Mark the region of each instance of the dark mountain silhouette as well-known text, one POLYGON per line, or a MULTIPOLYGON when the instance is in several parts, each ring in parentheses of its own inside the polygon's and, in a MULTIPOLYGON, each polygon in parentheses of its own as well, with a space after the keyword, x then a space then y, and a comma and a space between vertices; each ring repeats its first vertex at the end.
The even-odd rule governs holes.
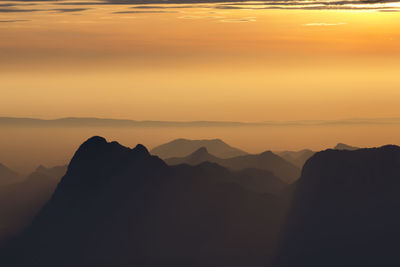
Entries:
POLYGON ((283 242, 280 256, 277 265, 284 266, 400 266, 399 244, 400 236, 400 215, 398 211, 400 203, 400 147, 394 146, 385 146, 380 148, 362 149, 353 151, 343 150, 328 150, 315 154, 304 166, 301 178, 292 187, 292 206, 287 222, 286 234, 283 242))
POLYGON ((196 165, 207 161, 216 163, 220 165, 236 171, 252 168, 253 169, 265 170, 271 172, 276 176, 286 183, 291 183, 300 177, 300 169, 277 155, 269 151, 254 155, 246 155, 224 159, 216 157, 208 153, 207 149, 203 147, 186 157, 165 159, 165 162, 170 165, 176 165, 186 163, 184 164, 196 165))
POLYGON ((7 167, 4 165, 0 163, 0 186, 8 184, 17 182, 21 180, 21 175, 20 175, 7 167))
POLYGON ((273 255, 277 240, 282 218, 281 201, 271 194, 260 194, 245 189, 233 180, 232 172, 216 164, 206 163, 195 166, 186 165, 168 166, 158 157, 150 155, 145 147, 139 145, 132 149, 126 148, 115 142, 108 143, 102 137, 93 137, 80 146, 70 163, 66 174, 62 179, 51 199, 39 213, 28 230, 19 238, 8 244, 0 256, 1 261, 8 266, 57 266, 61 267, 68 266, 183 266, 266 266, 273 255))
POLYGON ((334 148, 334 149, 339 150, 350 150, 350 151, 359 149, 361 148, 352 146, 342 143, 338 143, 334 148))
POLYGON ((60 180, 66 170, 66 166, 62 166, 51 168, 47 168, 40 166, 36 171, 29 175, 26 179, 21 182, 5 185, 0 187, 0 244, 9 237, 14 235, 21 231, 26 226, 30 223, 34 216, 39 210, 50 198, 54 191, 57 184, 60 180))
POLYGON ((303 149, 305 150, 297 151, 286 151, 276 152, 277 156, 278 155, 289 162, 293 164, 301 169, 307 160, 317 152, 313 151, 312 151, 308 149, 303 149))
MULTIPOLYGON (((277 177, 271 172, 266 170, 252 168, 248 168, 239 171, 229 172, 229 175, 232 176, 232 180, 237 182, 247 189, 262 193, 267 193, 278 194, 288 185, 277 177)), ((191 154, 183 160, 180 158, 172 158, 165 161, 167 164, 171 165, 188 164, 193 166, 201 164, 205 162, 210 162, 217 163, 223 165, 224 160, 216 157, 208 153, 207 149, 204 146, 191 154)))
POLYGON ((164 159, 175 157, 184 157, 203 147, 205 147, 211 154, 221 158, 228 158, 242 155, 246 155, 247 153, 239 149, 230 146, 221 140, 220 139, 206 140, 195 140, 181 139, 177 139, 162 145, 158 146, 151 150, 151 154, 156 155, 164 159))

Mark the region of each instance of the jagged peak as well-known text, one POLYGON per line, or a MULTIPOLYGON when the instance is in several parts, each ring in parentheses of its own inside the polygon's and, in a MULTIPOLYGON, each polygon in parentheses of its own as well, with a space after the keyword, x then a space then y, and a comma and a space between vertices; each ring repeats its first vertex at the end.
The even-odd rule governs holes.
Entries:
POLYGON ((150 155, 149 151, 148 150, 145 146, 141 144, 137 144, 135 148, 133 148, 133 152, 134 151, 141 154, 150 155))

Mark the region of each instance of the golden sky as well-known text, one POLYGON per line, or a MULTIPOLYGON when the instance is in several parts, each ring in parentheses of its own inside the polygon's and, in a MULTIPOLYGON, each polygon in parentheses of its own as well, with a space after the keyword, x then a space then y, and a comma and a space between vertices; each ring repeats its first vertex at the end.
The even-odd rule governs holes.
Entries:
POLYGON ((397 3, 374 5, 359 5, 354 11, 354 5, 340 6, 333 10, 322 8, 307 10, 308 6, 290 5, 299 9, 260 9, 263 5, 252 3, 121 5, 95 5, 89 1, 84 5, 67 1, 61 2, 41 1, 3 2, 17 6, 0 7, 0 60, 1 115, 49 118, 80 116, 165 120, 233 120, 246 121, 349 118, 358 117, 400 117, 400 109, 396 106, 400 99, 400 77, 398 73, 400 54, 400 13, 396 12, 397 3), (366 9, 379 6, 382 10, 366 9))
MULTIPOLYGON (((70 117, 95 117, 155 120, 190 121, 194 120, 241 121, 322 120, 352 118, 400 118, 400 77, 399 72, 400 50, 400 5, 397 1, 374 3, 351 1, 300 1, 238 2, 182 0, 176 1, 139 0, 69 1, 0 1, 0 116, 49 118, 70 117)), ((263 130, 258 133, 252 142, 244 142, 253 131, 239 131, 230 137, 231 131, 221 130, 176 132, 170 130, 151 139, 139 138, 137 133, 129 144, 141 140, 152 146, 176 137, 223 137, 244 149, 254 152, 269 148, 326 147, 327 143, 347 140, 358 145, 374 145, 399 141, 400 127, 382 130, 377 127, 369 131, 364 128, 350 129, 342 126, 336 128, 263 130), (363 140, 358 137, 363 134, 367 135, 363 140), (294 133, 302 137, 296 140, 294 133)), ((128 132, 109 134, 109 138, 127 140, 128 132)), ((3 140, 17 133, 4 133, 3 140)), ((80 133, 73 143, 85 138, 80 133)))

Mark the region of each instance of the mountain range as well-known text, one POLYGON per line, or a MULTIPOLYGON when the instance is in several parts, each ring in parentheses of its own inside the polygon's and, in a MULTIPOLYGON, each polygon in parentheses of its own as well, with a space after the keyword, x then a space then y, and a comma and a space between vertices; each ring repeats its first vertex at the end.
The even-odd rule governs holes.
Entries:
POLYGON ((239 156, 248 154, 247 153, 237 148, 230 146, 220 139, 200 140, 177 139, 162 145, 156 147, 151 150, 151 154, 156 155, 163 159, 166 159, 174 157, 184 157, 203 147, 207 149, 211 154, 221 158, 227 158, 239 156))
POLYGON ((0 258, 9 266, 183 266, 262 266, 272 260, 279 235, 283 209, 280 199, 276 196, 266 193, 261 194, 244 188, 235 181, 235 175, 223 167, 210 163, 205 163, 195 166, 185 165, 169 166, 156 156, 152 156, 143 145, 139 145, 132 149, 126 148, 115 142, 110 143, 100 137, 93 137, 81 145, 70 162, 68 169, 51 198, 37 216, 30 227, 18 238, 8 244, 0 258))
POLYGON ((244 170, 249 168, 269 171, 286 183, 292 183, 300 177, 300 168, 297 167, 270 151, 266 151, 259 154, 252 154, 222 159, 210 154, 206 148, 202 147, 186 157, 165 159, 165 162, 170 165, 187 164, 192 165, 196 165, 206 161, 213 162, 232 170, 244 170))
MULTIPOLYGON (((64 267, 131 266, 188 267, 217 266, 221 267, 362 266, 400 265, 398 250, 400 216, 397 211, 400 201, 400 147, 391 145, 378 148, 351 150, 330 149, 316 153, 307 160, 302 170, 300 178, 288 186, 270 172, 258 169, 231 170, 243 167, 227 168, 209 160, 227 160, 210 155, 206 148, 201 148, 184 159, 189 163, 168 166, 162 159, 150 154, 144 146, 138 145, 133 149, 125 147, 116 142, 107 142, 103 137, 92 137, 82 144, 73 156, 61 181, 52 178, 51 184, 56 188, 54 192, 41 193, 41 201, 29 195, 29 183, 42 184, 37 181, 62 173, 65 167, 50 169, 41 167, 21 184, 13 201, 30 202, 33 208, 27 215, 25 230, 16 237, 5 243, 0 251, 0 266, 23 267, 40 267, 55 266, 64 267), (26 200, 17 199, 26 195, 26 200)), ((249 158, 247 162, 252 162, 262 154, 240 156, 249 158)), ((10 217, 14 209, 10 208, 1 218, 10 217)), ((236 159, 229 164, 241 165, 236 159)), ((45 188, 52 190, 47 181, 45 188)))

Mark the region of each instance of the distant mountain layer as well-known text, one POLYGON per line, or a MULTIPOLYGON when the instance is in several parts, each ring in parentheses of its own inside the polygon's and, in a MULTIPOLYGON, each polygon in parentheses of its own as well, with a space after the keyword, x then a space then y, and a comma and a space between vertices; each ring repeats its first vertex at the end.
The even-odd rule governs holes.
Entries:
POLYGON ((304 126, 345 125, 400 125, 400 118, 356 119, 332 120, 313 120, 291 121, 273 121, 251 122, 223 121, 156 121, 146 120, 142 121, 134 120, 114 119, 94 118, 72 117, 45 120, 45 119, 10 117, 0 117, 0 127, 62 127, 234 127, 259 126, 263 127, 268 126, 304 126))
POLYGON ((66 166, 62 166, 51 168, 47 168, 40 166, 36 171, 31 174, 24 180, 1 186, 0 187, 0 244, 7 238, 22 231, 23 228, 28 225, 39 210, 50 198, 54 191, 56 186, 66 171, 66 166))
POLYGON ((233 170, 242 170, 250 168, 264 170, 271 172, 276 176, 286 183, 292 183, 300 177, 300 169, 277 155, 269 151, 260 154, 252 155, 246 155, 223 159, 210 154, 204 146, 186 157, 169 158, 164 161, 168 164, 171 165, 185 164, 196 165, 206 161, 215 163, 233 170))
POLYGON ((345 150, 328 150, 316 153, 304 166, 301 178, 292 187, 292 203, 287 222, 286 232, 279 260, 279 266, 400 266, 399 244, 400 236, 400 215, 398 211, 400 203, 400 147, 394 146, 385 146, 380 148, 362 149, 353 151, 345 150))
POLYGON ((237 148, 232 147, 219 139, 199 140, 177 139, 162 145, 158 146, 151 150, 151 154, 156 155, 164 159, 175 157, 185 157, 199 149, 203 147, 207 149, 210 153, 218 157, 223 158, 227 158, 239 156, 248 154, 247 153, 237 148))
POLYGON ((268 194, 262 194, 246 189, 235 181, 237 176, 232 172, 216 164, 206 163, 197 166, 183 165, 170 167, 159 158, 150 154, 145 147, 139 145, 132 149, 126 148, 115 142, 108 143, 103 138, 93 137, 80 146, 69 164, 68 169, 50 200, 36 217, 31 226, 26 232, 5 248, 0 256, 0 265, 24 267, 41 266, 76 267, 112 266, 116 267, 139 266, 172 266, 176 267, 203 266, 237 267, 242 266, 266 266, 273 258, 283 216, 282 204, 278 197, 268 194))
POLYGON ((3 185, 13 183, 20 181, 21 177, 19 174, 10 169, 4 165, 0 163, 0 186, 3 185))
POLYGON ((308 149, 303 149, 305 150, 297 151, 284 151, 276 152, 277 156, 278 155, 289 162, 295 165, 301 169, 307 160, 317 152, 313 151, 312 151, 308 149))
POLYGON ((334 148, 334 149, 339 150, 356 150, 361 148, 352 146, 342 143, 338 143, 334 148))

